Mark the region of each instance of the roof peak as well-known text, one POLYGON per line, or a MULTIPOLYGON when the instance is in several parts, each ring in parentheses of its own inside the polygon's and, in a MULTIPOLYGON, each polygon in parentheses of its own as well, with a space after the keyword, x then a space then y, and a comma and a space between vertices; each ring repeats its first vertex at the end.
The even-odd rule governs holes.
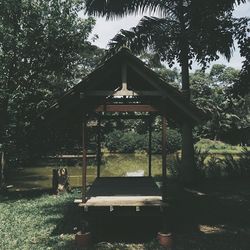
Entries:
POLYGON ((120 51, 125 51, 131 53, 131 52, 130 48, 125 45, 124 45, 117 51, 122 52, 120 51))

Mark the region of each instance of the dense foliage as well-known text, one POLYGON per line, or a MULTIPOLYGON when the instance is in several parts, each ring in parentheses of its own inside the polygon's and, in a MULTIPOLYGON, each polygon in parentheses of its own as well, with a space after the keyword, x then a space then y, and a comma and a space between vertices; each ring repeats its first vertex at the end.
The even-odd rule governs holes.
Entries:
POLYGON ((17 158, 21 155, 28 154, 30 142, 36 140, 32 131, 36 115, 52 104, 62 93, 77 82, 80 76, 84 75, 92 69, 98 61, 100 50, 90 44, 87 39, 94 26, 95 22, 94 18, 82 19, 77 16, 82 7, 82 1, 66 0, 34 1, 18 0, 0 2, 0 118, 0 144, 3 144, 5 150, 13 155, 17 158))
POLYGON ((240 143, 245 144, 249 143, 249 136, 243 132, 250 125, 250 112, 247 98, 239 95, 236 96, 233 90, 233 86, 238 83, 240 76, 240 71, 233 68, 222 65, 215 64, 208 73, 201 71, 197 71, 191 75, 191 90, 192 98, 196 105, 208 113, 210 118, 207 123, 203 124, 196 129, 196 135, 200 137, 204 137, 212 139, 218 139, 226 141, 233 144, 240 143))
MULTIPOLYGON (((33 133, 35 116, 48 107, 66 90, 75 84, 79 78, 91 71, 98 62, 103 51, 92 45, 87 39, 95 23, 94 18, 82 19, 77 15, 83 8, 83 1, 68 0, 32 1, 15 1, 0 1, 0 95, 0 143, 16 163, 21 158, 32 155, 36 151, 42 152, 39 138, 34 136, 39 134, 40 138, 44 137, 43 131, 33 133), (40 149, 33 147, 35 140, 40 149)), ((249 144, 249 138, 246 132, 249 127, 249 95, 241 87, 247 85, 249 74, 249 55, 248 51, 249 39, 247 32, 248 19, 244 18, 235 20, 229 15, 233 9, 232 0, 228 4, 221 2, 214 11, 208 2, 201 8, 201 12, 196 15, 193 11, 197 6, 197 1, 184 1, 179 7, 175 0, 172 9, 166 9, 166 18, 144 18, 138 26, 130 32, 122 31, 117 37, 124 35, 121 41, 112 45, 119 46, 125 43, 138 53, 146 49, 156 52, 140 54, 141 58, 165 80, 176 87, 186 91, 190 86, 183 86, 183 67, 181 73, 176 69, 172 70, 165 67, 160 60, 166 60, 171 66, 175 58, 183 66, 182 56, 183 48, 181 29, 183 22, 182 17, 187 18, 188 36, 184 37, 189 45, 188 58, 191 67, 191 58, 195 58, 204 66, 211 60, 216 59, 219 51, 229 58, 232 45, 232 37, 236 38, 239 44, 241 55, 245 57, 244 65, 241 71, 222 65, 215 65, 207 72, 198 70, 190 75, 190 84, 192 101, 210 115, 209 121, 195 129, 195 136, 197 140, 203 137, 207 138, 224 140, 230 143, 236 143, 249 144), (205 23, 207 16, 202 17, 202 21, 197 27, 194 21, 205 11, 204 6, 208 7, 215 23, 205 23), (197 30, 204 35, 197 45, 197 30), (212 29, 220 24, 220 29, 213 33, 212 29), (208 34, 204 34, 204 30, 211 33, 212 41, 208 34), (178 12, 171 16, 175 7, 178 12), (173 22, 177 22, 177 26, 169 25, 173 22), (220 33, 221 29, 225 29, 226 33, 220 33), (146 32, 151 32, 150 37, 146 32), (166 48, 166 44, 171 45, 166 48)), ((147 151, 148 144, 147 125, 142 121, 118 121, 116 131, 109 122, 105 124, 103 143, 110 151, 123 152, 147 151)), ((168 130, 168 142, 167 149, 169 153, 180 149, 181 142, 179 129, 173 121, 169 121, 171 129, 168 130)), ((161 123, 155 119, 152 141, 152 152, 158 154, 161 150, 161 123)), ((62 138, 66 140, 73 137, 65 133, 56 142, 59 146, 62 138)), ((68 143, 73 149, 75 140, 68 143)), ((156 5, 161 3, 152 2, 152 6, 156 5)), ((53 144, 49 140, 47 146, 53 144)), ((146 8, 147 3, 142 1, 146 8)))
MULTIPOLYGON (((132 13, 145 12, 149 11, 151 16, 146 16, 141 19, 138 25, 128 30, 121 30, 112 40, 110 44, 110 52, 111 54, 124 45, 129 47, 133 52, 138 54, 144 51, 149 50, 157 53, 161 59, 167 62, 170 67, 176 62, 180 65, 182 78, 181 85, 184 98, 190 101, 190 84, 189 71, 194 59, 205 68, 209 62, 218 59, 220 54, 225 56, 229 61, 234 47, 234 38, 241 44, 246 36, 248 21, 247 17, 239 19, 233 18, 232 13, 236 5, 244 2, 245 4, 246 0, 215 0, 217 1, 177 0, 147 1, 143 0, 131 1, 123 1, 118 3, 115 1, 85 0, 87 13, 105 16, 108 18, 125 16, 132 13), (158 12, 159 16, 152 16, 158 12)), ((182 153, 182 167, 183 179, 186 183, 194 181, 195 165, 192 126, 187 122, 183 122, 182 127, 182 138, 183 142, 182 153)))
MULTIPOLYGON (((105 136, 105 145, 110 152, 125 153, 133 153, 136 151, 144 151, 148 152, 148 134, 140 134, 134 131, 123 132, 119 130, 115 130, 105 136)), ((177 130, 173 129, 167 129, 167 153, 173 153, 181 148, 181 135, 177 130)), ((162 137, 161 132, 154 131, 152 134, 152 143, 151 147, 152 153, 157 154, 161 153, 162 149, 162 137)))

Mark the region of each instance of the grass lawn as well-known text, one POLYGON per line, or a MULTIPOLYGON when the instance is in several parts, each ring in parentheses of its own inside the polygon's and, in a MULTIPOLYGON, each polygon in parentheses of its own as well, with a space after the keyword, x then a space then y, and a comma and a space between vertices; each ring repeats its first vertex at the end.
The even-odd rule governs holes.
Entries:
MULTIPOLYGON (((232 181, 205 182, 196 187, 186 190, 175 183, 169 182, 168 190, 169 194, 169 217, 167 217, 173 224, 173 230, 175 233, 176 250, 250 250, 250 189, 248 181, 232 181)), ((76 189, 74 193, 57 196, 50 195, 44 191, 28 191, 16 192, 12 191, 0 196, 0 249, 8 250, 15 249, 75 249, 74 242, 74 227, 78 226, 80 221, 80 210, 73 204, 73 200, 78 194, 76 189)), ((136 241, 127 239, 127 244, 120 240, 115 243, 107 239, 103 239, 102 242, 96 242, 91 249, 162 249, 155 239, 155 235, 152 234, 147 240, 141 241, 136 241)), ((122 220, 117 228, 112 228, 112 219, 106 228, 102 222, 99 227, 109 235, 107 231, 112 230, 118 233, 124 226, 122 220)), ((146 233, 150 228, 150 220, 145 220, 146 225, 141 225, 141 231, 146 233)), ((128 233, 139 227, 132 220, 128 229, 128 233)))
MULTIPOLYGON (((27 249, 32 249, 36 250, 43 249, 75 249, 74 238, 75 227, 78 227, 81 219, 79 209, 73 202, 74 198, 78 195, 77 189, 71 194, 58 195, 57 196, 46 194, 46 191, 39 191, 29 191, 11 192, 0 196, 0 249, 6 250, 27 249)), ((155 249, 159 248, 157 241, 153 241, 145 244, 137 244, 115 243, 103 242, 97 243, 90 249, 141 249, 145 246, 149 249, 155 249)))
MULTIPOLYGON (((206 151, 210 154, 222 155, 227 154, 231 154, 235 155, 240 154, 242 153, 243 147, 238 145, 234 146, 234 145, 227 144, 223 142, 219 141, 215 141, 208 139, 202 139, 195 144, 195 145, 197 149, 202 151, 202 152, 206 151)), ((250 147, 247 147, 248 150, 250 150, 250 147)))

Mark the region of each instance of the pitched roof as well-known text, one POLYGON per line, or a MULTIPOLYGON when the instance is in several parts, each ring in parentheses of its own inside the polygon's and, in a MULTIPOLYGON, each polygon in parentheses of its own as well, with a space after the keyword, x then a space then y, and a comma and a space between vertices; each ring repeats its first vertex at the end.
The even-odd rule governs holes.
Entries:
POLYGON ((53 105, 42 114, 39 117, 43 119, 55 119, 58 115, 68 117, 74 113, 78 115, 86 109, 84 107, 102 103, 104 99, 98 98, 83 98, 90 92, 96 90, 107 90, 114 91, 121 85, 121 67, 124 62, 127 66, 128 76, 128 84, 132 89, 140 91, 148 91, 148 92, 156 90, 162 94, 161 98, 157 97, 151 97, 151 103, 160 106, 160 111, 173 117, 174 120, 181 122, 186 119, 193 123, 199 123, 205 116, 205 114, 193 104, 186 99, 180 91, 163 80, 159 75, 149 68, 139 59, 135 56, 127 48, 123 48, 100 65, 91 73, 84 78, 75 86, 67 92, 53 105))

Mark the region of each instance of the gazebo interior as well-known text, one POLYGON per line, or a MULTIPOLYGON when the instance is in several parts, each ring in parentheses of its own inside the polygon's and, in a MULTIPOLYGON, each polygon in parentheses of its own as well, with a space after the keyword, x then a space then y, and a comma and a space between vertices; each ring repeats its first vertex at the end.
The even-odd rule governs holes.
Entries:
MULTIPOLYGON (((185 99, 182 93, 166 82, 127 49, 123 48, 113 56, 106 61, 69 91, 50 108, 40 116, 40 120, 51 126, 57 126, 54 124, 60 124, 64 126, 70 126, 74 123, 82 123, 82 198, 75 200, 85 207, 98 206, 164 206, 165 204, 161 190, 152 177, 151 145, 152 133, 152 116, 159 115, 162 117, 162 185, 164 185, 166 178, 166 147, 167 137, 166 130, 168 116, 180 124, 186 122, 193 124, 200 122, 202 118, 202 113, 195 106, 185 99), (101 177, 101 145, 100 140, 101 136, 100 132, 101 122, 106 119, 144 119, 148 124, 148 176, 101 177), (91 187, 87 190, 87 145, 88 123, 96 120, 97 134, 97 175, 95 180, 91 187)), ((123 167, 121 162, 118 168, 123 167)))

